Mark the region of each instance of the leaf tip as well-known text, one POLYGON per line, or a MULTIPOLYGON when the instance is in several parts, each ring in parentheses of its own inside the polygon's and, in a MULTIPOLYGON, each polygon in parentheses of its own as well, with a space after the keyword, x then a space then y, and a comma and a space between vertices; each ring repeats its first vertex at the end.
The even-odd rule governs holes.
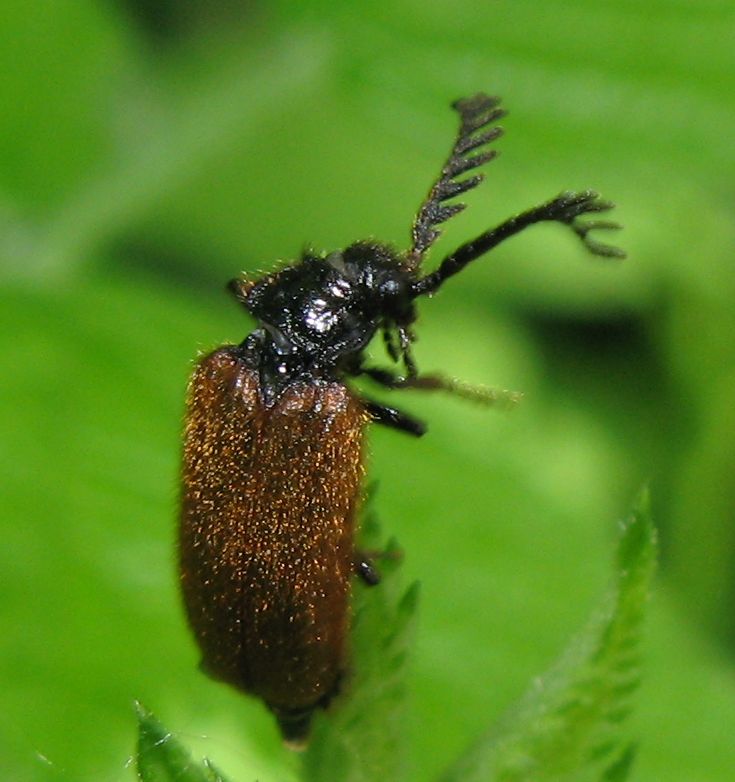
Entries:
POLYGON ((618 546, 618 571, 623 575, 633 568, 644 566, 654 566, 657 557, 658 545, 657 531, 651 516, 651 501, 649 488, 646 484, 639 492, 634 502, 631 514, 622 523, 622 532, 618 546))

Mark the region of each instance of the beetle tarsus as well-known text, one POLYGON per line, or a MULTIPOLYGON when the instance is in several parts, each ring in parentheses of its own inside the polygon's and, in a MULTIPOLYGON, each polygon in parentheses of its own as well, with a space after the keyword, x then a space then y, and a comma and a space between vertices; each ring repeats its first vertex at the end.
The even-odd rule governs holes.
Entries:
POLYGON ((364 553, 358 552, 355 558, 355 569, 356 573, 367 586, 375 586, 379 584, 381 580, 381 575, 371 560, 371 558, 364 553))

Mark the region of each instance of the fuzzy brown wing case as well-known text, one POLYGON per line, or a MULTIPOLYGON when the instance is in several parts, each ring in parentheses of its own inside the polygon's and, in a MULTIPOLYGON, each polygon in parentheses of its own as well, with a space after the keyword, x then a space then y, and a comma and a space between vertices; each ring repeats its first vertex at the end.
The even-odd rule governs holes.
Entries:
POLYGON ((333 694, 343 671, 349 618, 350 575, 353 569, 354 523, 361 492, 363 430, 368 417, 361 402, 342 384, 319 381, 289 386, 273 407, 266 408, 259 399, 259 376, 238 357, 236 348, 224 346, 203 359, 197 367, 189 387, 185 440, 180 552, 182 588, 188 616, 203 655, 202 665, 210 675, 261 697, 275 709, 309 708, 333 694))

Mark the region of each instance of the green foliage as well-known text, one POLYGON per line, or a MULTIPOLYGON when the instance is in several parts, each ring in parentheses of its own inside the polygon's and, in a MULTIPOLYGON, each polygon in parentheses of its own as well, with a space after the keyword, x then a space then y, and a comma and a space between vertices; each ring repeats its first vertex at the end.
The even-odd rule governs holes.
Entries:
POLYGON ((625 738, 624 723, 632 708, 631 697, 638 687, 640 676, 640 632, 656 558, 656 534, 651 522, 648 495, 643 493, 631 518, 624 524, 618 549, 613 582, 603 602, 582 633, 572 642, 559 661, 548 673, 536 681, 521 702, 495 726, 442 778, 442 782, 579 782, 626 780, 634 752, 625 738))
POLYGON ((166 730, 150 711, 138 703, 137 707, 138 721, 138 743, 136 757, 138 776, 141 782, 228 782, 207 759, 199 764, 193 761, 190 754, 171 733, 166 730))
MULTIPOLYGON (((380 513, 386 530, 401 537, 405 583, 421 580, 423 610, 405 710, 408 779, 434 779, 483 724, 494 723, 581 622, 607 572, 611 526, 642 479, 653 475, 654 512, 667 560, 649 614, 646 673, 631 734, 640 739, 631 781, 730 782, 735 746, 725 726, 735 724, 735 594, 734 456, 735 274, 733 47, 735 8, 730 0, 622 0, 491 3, 373 0, 369 3, 114 2, 6 0, 0 32, 0 425, 0 620, 4 631, 0 662, 0 778, 17 782, 129 780, 131 699, 155 705, 199 756, 214 756, 233 780, 293 778, 270 715, 260 705, 204 678, 180 610, 172 556, 183 389, 196 351, 243 339, 251 325, 221 291, 224 282, 242 269, 262 272, 309 244, 328 250, 369 235, 405 246, 411 218, 447 151, 454 124, 448 101, 480 89, 499 93, 510 112, 486 181, 445 233, 428 267, 468 237, 564 189, 594 188, 614 201, 628 260, 618 266, 595 262, 564 232, 545 225, 507 244, 421 306, 417 358, 420 368, 523 392, 524 402, 509 415, 409 392, 391 401, 426 419, 431 429, 418 443, 381 430, 372 435, 370 474, 381 478, 380 513), (143 10, 171 17, 167 23, 143 22, 143 10)), ((607 776, 623 775, 632 751, 607 776)))

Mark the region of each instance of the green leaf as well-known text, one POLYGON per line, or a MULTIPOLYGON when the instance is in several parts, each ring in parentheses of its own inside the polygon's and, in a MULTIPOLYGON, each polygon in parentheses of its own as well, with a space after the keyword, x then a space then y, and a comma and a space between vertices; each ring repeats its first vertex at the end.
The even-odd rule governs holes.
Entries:
POLYGON ((110 131, 115 122, 109 111, 113 102, 111 95, 135 69, 132 50, 125 45, 130 31, 124 17, 107 4, 96 3, 92 0, 61 0, 46 4, 9 0, 3 4, 3 23, 0 27, 0 70, 4 75, 0 85, 0 103, 3 107, 3 117, 0 123, 0 146, 2 194, 0 200, 20 217, 41 217, 57 206, 115 152, 110 131))
POLYGON ((227 782, 226 778, 205 758, 200 764, 193 760, 190 754, 156 718, 139 702, 136 706, 139 724, 139 730, 136 763, 138 778, 143 782, 227 782))
MULTIPOLYGON (((404 682, 418 599, 418 583, 403 592, 398 575, 401 553, 394 541, 390 541, 378 561, 382 579, 377 587, 356 586, 355 594, 353 638, 354 652, 354 678, 350 680, 343 700, 336 702, 334 712, 316 716, 312 740, 303 758, 303 779, 308 782, 355 782, 384 779, 396 780, 405 778, 405 744, 407 733, 404 720, 405 690, 404 682)), ((363 524, 362 543, 365 551, 377 551, 378 526, 370 514, 363 524)))
POLYGON ((454 765, 442 778, 443 782, 465 782, 495 780, 499 782, 597 780, 621 782, 627 778, 634 755, 634 747, 625 738, 622 726, 631 709, 631 697, 639 682, 640 635, 645 606, 656 561, 656 534, 650 518, 648 494, 643 491, 630 518, 624 523, 616 557, 616 568, 613 582, 601 605, 579 637, 572 642, 555 666, 535 684, 516 706, 454 765))

